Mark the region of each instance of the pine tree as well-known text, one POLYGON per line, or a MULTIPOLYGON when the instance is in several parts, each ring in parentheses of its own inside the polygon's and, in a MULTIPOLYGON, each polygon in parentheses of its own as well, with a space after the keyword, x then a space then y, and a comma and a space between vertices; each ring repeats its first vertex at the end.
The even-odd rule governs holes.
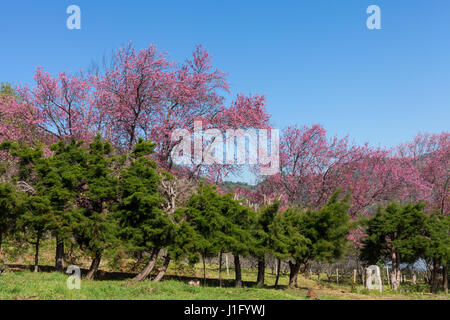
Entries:
POLYGON ((224 242, 228 241, 228 237, 224 230, 227 222, 221 212, 222 203, 222 198, 218 193, 216 187, 203 183, 202 182, 197 192, 197 193, 192 196, 188 203, 186 211, 187 221, 191 224, 195 231, 199 236, 195 238, 194 246, 197 252, 199 252, 203 262, 203 276, 204 284, 206 281, 206 265, 205 261, 206 257, 214 255, 224 248, 224 242))
POLYGON ((401 271, 400 267, 402 262, 407 262, 414 263, 424 250, 423 233, 426 217, 423 204, 408 204, 403 206, 393 203, 384 208, 379 208, 375 215, 371 218, 364 222, 367 226, 367 236, 363 240, 363 247, 361 250, 361 258, 365 261, 374 264, 381 259, 385 261, 392 260, 391 285, 393 290, 397 290, 400 285, 401 275, 401 271))
POLYGON ((297 286, 297 278, 301 265, 309 251, 308 249, 312 242, 301 233, 302 229, 301 222, 302 224, 301 213, 299 210, 290 208, 283 212, 280 218, 280 222, 279 223, 281 231, 277 237, 283 242, 283 246, 278 247, 279 252, 285 252, 285 256, 289 259, 288 263, 290 268, 289 282, 289 286, 297 286))
POLYGON ((121 171, 119 187, 120 202, 117 208, 116 216, 118 218, 120 230, 119 235, 130 244, 133 251, 150 251, 150 257, 144 268, 134 279, 136 281, 142 281, 150 274, 153 269, 161 248, 165 245, 173 227, 169 218, 161 208, 162 199, 158 193, 158 189, 159 177, 156 171, 156 164, 146 157, 152 153, 155 145, 140 139, 129 156, 129 164, 121 171))
POLYGON ((44 159, 37 164, 37 171, 40 178, 36 188, 40 194, 48 196, 52 209, 52 219, 50 227, 56 238, 56 245, 55 266, 58 271, 63 272, 65 265, 65 252, 64 248, 65 244, 73 234, 74 213, 77 208, 76 200, 79 194, 83 191, 84 183, 84 172, 83 168, 86 160, 86 153, 84 148, 82 147, 84 142, 71 139, 69 142, 62 140, 50 147, 54 154, 44 159))
POLYGON ((113 216, 110 211, 112 204, 116 202, 118 195, 118 180, 113 171, 116 161, 116 157, 114 156, 112 146, 107 142, 102 141, 100 136, 97 136, 88 148, 83 149, 84 154, 81 169, 83 172, 83 182, 82 191, 77 196, 77 205, 73 212, 73 219, 72 228, 74 236, 77 242, 83 250, 87 251, 92 258, 92 262, 89 270, 86 276, 87 279, 92 279, 97 271, 100 264, 102 255, 105 250, 115 244, 116 226, 113 216))
POLYGON ((255 212, 249 208, 243 205, 238 201, 233 199, 233 194, 227 194, 222 196, 220 207, 223 224, 222 227, 222 236, 219 243, 220 251, 231 251, 234 257, 235 273, 235 287, 242 287, 242 275, 240 259, 241 256, 247 257, 254 249, 256 245, 251 229, 256 223, 255 212))
MULTIPOLYGON (((73 212, 77 195, 81 192, 83 184, 83 176, 82 163, 84 158, 84 154, 81 147, 82 143, 72 140, 69 142, 61 141, 51 146, 52 155, 48 157, 44 157, 42 150, 40 146, 29 146, 15 142, 5 142, 1 144, 0 149, 7 151, 17 159, 17 174, 13 180, 27 192, 35 197, 29 199, 29 208, 34 208, 39 211, 48 204, 50 212, 47 216, 48 220, 45 226, 56 235, 56 243, 55 266, 58 271, 62 272, 64 268, 64 241, 67 241, 71 235, 71 224, 73 221, 73 212)), ((25 223, 31 219, 25 219, 25 223)))
POLYGON ((431 215, 427 216, 425 221, 423 242, 425 249, 422 256, 427 262, 433 266, 432 270, 430 285, 430 290, 432 293, 436 293, 439 285, 438 282, 438 274, 442 265, 443 281, 443 290, 448 294, 448 268, 450 261, 450 216, 445 216, 438 212, 436 212, 431 215))
POLYGON ((33 244, 35 249, 34 262, 34 272, 39 272, 39 254, 40 244, 45 234, 50 228, 50 223, 52 220, 52 213, 51 204, 48 198, 44 195, 27 195, 23 194, 24 198, 23 205, 23 213, 19 216, 17 224, 18 226, 18 230, 21 230, 22 234, 29 243, 33 244))
POLYGON ((297 277, 302 265, 305 266, 315 260, 330 262, 341 257, 347 248, 347 239, 350 227, 349 217, 347 213, 349 207, 348 196, 339 201, 339 190, 331 196, 326 205, 317 211, 309 210, 300 211, 293 209, 289 209, 282 215, 282 223, 284 230, 284 239, 289 258, 290 274, 289 286, 297 286, 297 277))
POLYGON ((280 203, 276 202, 266 206, 260 210, 256 214, 256 222, 252 228, 253 236, 255 240, 255 245, 253 248, 252 253, 257 257, 258 261, 258 267, 257 286, 264 286, 265 266, 265 261, 266 255, 272 253, 273 249, 273 235, 271 229, 279 209, 280 203))
POLYGON ((0 183, 0 248, 1 250, 3 238, 10 232, 14 231, 16 220, 20 214, 20 197, 15 188, 9 183, 0 183))

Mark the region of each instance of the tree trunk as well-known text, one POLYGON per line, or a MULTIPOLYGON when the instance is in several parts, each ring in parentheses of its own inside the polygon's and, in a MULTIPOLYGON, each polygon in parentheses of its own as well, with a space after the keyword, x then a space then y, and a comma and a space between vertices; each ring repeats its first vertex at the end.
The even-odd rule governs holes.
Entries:
POLYGON ((234 255, 235 273, 235 287, 240 288, 242 287, 242 277, 240 259, 238 254, 237 254, 234 255))
POLYGON ((137 268, 142 262, 144 260, 143 251, 139 251, 136 258, 137 258, 136 262, 132 265, 131 270, 132 272, 136 271, 137 268))
POLYGON ((93 280, 98 270, 101 260, 101 255, 100 253, 96 253, 92 261, 91 265, 87 274, 86 277, 87 280, 93 280))
POLYGON ((171 259, 171 258, 168 253, 167 253, 164 260, 163 265, 161 269, 158 273, 156 277, 153 281, 154 282, 158 282, 163 279, 164 276, 170 263, 171 259))
POLYGON ((258 260, 258 269, 257 282, 257 286, 261 286, 261 288, 264 284, 265 278, 265 258, 263 257, 258 260))
POLYGON ((289 281, 289 286, 292 287, 296 287, 298 286, 297 281, 298 275, 300 268, 300 263, 292 263, 290 260, 289 263, 290 270, 289 281))
POLYGON ((64 272, 65 265, 64 248, 64 242, 58 235, 56 238, 56 248, 55 263, 55 267, 58 272, 64 272))
POLYGON ((391 279, 391 286, 393 290, 398 290, 400 285, 401 275, 400 264, 400 256, 398 252, 395 251, 397 250, 392 250, 392 260, 391 279))
POLYGON ((132 280, 136 282, 138 281, 142 281, 147 278, 148 275, 150 274, 154 267, 160 250, 158 249, 153 249, 149 260, 146 265, 140 273, 132 279, 132 280))
POLYGON ((2 248, 3 233, 3 232, 0 231, 0 252, 2 248))
POLYGON ((447 264, 443 266, 443 287, 445 294, 448 294, 448 268, 447 264))
POLYGON ((202 257, 203 265, 203 284, 206 285, 206 270, 205 253, 202 257))
POLYGON ((281 260, 282 259, 277 259, 277 265, 275 285, 274 285, 275 287, 278 286, 279 278, 280 274, 281 260))
POLYGON ((437 293, 439 285, 439 274, 440 264, 438 260, 434 258, 433 259, 433 267, 431 275, 430 293, 437 293))
POLYGON ((219 254, 219 287, 222 287, 222 256, 223 254, 222 249, 219 254))
POLYGON ((311 279, 311 264, 308 262, 305 267, 305 274, 308 279, 311 279))
POLYGON ((38 272, 39 270, 39 249, 41 234, 41 232, 37 232, 37 235, 35 245, 35 259, 34 268, 34 272, 38 272))

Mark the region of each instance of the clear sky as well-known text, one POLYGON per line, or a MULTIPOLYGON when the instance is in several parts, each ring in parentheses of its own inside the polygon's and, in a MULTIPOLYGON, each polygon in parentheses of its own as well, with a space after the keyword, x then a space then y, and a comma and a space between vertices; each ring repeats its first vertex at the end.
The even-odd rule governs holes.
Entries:
POLYGON ((312 0, 280 1, 226 0, 158 1, 119 0, 17 1, 0 1, 0 81, 32 84, 35 67, 42 66, 51 73, 86 69, 92 61, 133 40, 137 47, 146 47, 152 42, 175 59, 184 60, 192 51, 196 44, 201 44, 212 53, 214 64, 228 75, 234 92, 266 94, 273 123, 278 129, 288 125, 320 123, 332 134, 348 135, 358 143, 368 141, 373 145, 391 146, 410 139, 418 132, 438 132, 449 130, 450 116, 450 0, 371 0, 312 0), (73 3, 80 6, 82 13, 82 30, 68 30, 66 26, 66 8, 73 3), (368 30, 366 26, 367 7, 374 4, 381 8, 381 30, 368 30))

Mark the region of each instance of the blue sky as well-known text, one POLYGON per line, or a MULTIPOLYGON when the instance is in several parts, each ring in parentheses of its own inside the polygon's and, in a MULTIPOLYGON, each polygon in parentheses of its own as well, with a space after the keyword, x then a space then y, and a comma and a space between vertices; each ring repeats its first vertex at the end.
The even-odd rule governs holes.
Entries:
POLYGON ((196 44, 202 44, 212 53, 214 64, 227 74, 234 93, 265 94, 274 125, 279 128, 294 124, 321 123, 331 134, 348 135, 358 143, 368 141, 373 145, 391 146, 410 139, 418 132, 439 132, 450 128, 450 0, 417 0, 373 1, 357 0, 260 1, 208 0, 179 1, 59 0, 55 1, 2 1, 0 5, 0 81, 32 84, 35 67, 42 66, 51 73, 86 69, 92 61, 133 40, 138 48, 154 43, 176 60, 184 60, 192 51, 196 44), (73 3, 81 7, 82 13, 82 30, 68 30, 66 26, 66 8, 73 3), (371 3, 381 7, 382 30, 371 31, 366 28, 367 8, 371 3))

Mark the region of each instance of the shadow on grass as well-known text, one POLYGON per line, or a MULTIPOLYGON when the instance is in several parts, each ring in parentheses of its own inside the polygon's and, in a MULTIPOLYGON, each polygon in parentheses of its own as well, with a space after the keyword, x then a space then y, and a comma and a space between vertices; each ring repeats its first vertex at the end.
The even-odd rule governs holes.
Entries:
MULTIPOLYGON (((206 278, 206 283, 202 277, 195 277, 175 275, 165 275, 163 280, 174 280, 187 283, 190 281, 199 281, 202 286, 213 287, 219 287, 220 285, 219 279, 215 278, 206 278)), ((98 270, 95 276, 95 280, 101 281, 122 280, 128 280, 134 278, 138 273, 120 272, 111 272, 100 270, 98 270)), ((34 272, 34 265, 12 264, 7 264, 6 266, 8 270, 13 272, 28 271, 34 272)), ((56 268, 53 266, 43 265, 39 265, 39 272, 43 272, 47 273, 56 272, 56 268)), ((235 288, 235 280, 231 279, 222 279, 222 287, 227 288, 235 288)), ((267 284, 259 288, 283 290, 289 288, 287 285, 281 285, 275 286, 267 284)), ((255 281, 242 281, 243 287, 250 288, 258 288, 255 281)), ((88 269, 80 268, 81 274, 83 276, 87 275, 88 269)), ((148 279, 152 280, 155 275, 151 275, 148 279)), ((299 288, 307 290, 308 288, 297 287, 299 288)))

